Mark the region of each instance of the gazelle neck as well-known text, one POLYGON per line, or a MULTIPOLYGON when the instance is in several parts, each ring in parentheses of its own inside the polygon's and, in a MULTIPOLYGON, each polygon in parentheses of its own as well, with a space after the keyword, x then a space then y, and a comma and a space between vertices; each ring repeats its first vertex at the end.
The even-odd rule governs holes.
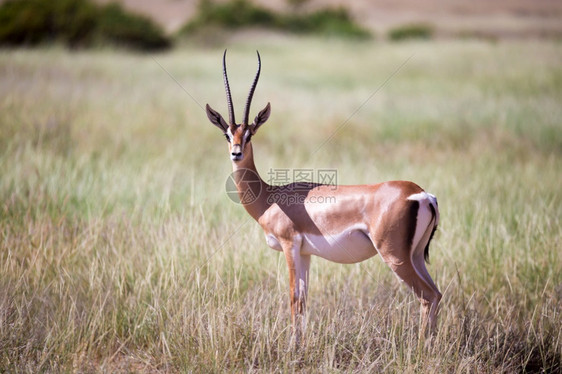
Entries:
POLYGON ((232 161, 233 169, 233 178, 237 188, 239 197, 242 204, 248 213, 257 221, 268 208, 271 204, 267 202, 267 197, 270 192, 270 187, 267 183, 263 181, 256 168, 254 161, 252 143, 248 143, 245 148, 243 160, 236 162, 232 161), (248 198, 248 192, 256 194, 255 198, 252 197, 248 198))

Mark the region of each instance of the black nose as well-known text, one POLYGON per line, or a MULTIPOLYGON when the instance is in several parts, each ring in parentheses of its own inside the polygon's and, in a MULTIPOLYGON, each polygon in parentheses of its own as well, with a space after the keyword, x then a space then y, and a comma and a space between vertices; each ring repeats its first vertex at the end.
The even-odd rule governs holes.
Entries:
POLYGON ((232 152, 231 155, 235 157, 237 157, 237 158, 242 156, 242 153, 240 152, 232 152))

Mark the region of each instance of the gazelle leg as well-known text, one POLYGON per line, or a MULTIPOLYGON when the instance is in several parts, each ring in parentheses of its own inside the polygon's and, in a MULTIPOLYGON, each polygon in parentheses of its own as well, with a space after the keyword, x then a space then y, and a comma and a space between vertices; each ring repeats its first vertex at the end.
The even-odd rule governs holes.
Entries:
POLYGON ((422 304, 422 313, 429 323, 430 331, 435 331, 437 319, 437 315, 439 311, 439 303, 442 296, 428 273, 424 263, 423 256, 419 257, 413 257, 413 264, 415 268, 425 283, 431 287, 432 291, 427 295, 430 297, 423 297, 422 304))
POLYGON ((424 324, 429 324, 430 331, 434 332, 436 328, 437 316, 439 309, 439 305, 442 295, 434 284, 425 267, 425 264, 422 257, 417 257, 413 259, 413 265, 418 274, 426 286, 421 287, 421 296, 420 291, 416 291, 415 286, 410 285, 419 297, 422 304, 422 310, 421 310, 424 320, 424 324), (427 285, 431 290, 427 290, 427 285))
POLYGON ((413 266, 417 273, 433 291, 430 305, 426 307, 422 301, 422 311, 428 319, 430 330, 434 331, 436 327, 437 317, 439 309, 439 304, 442 295, 433 281, 427 270, 425 263, 423 252, 429 240, 433 228, 431 225, 426 231, 417 247, 415 248, 411 257, 413 266))
POLYGON ((383 259, 391 268, 395 274, 413 290, 421 302, 422 328, 426 329, 428 324, 432 332, 436 326, 436 320, 441 294, 427 271, 424 261, 424 252, 435 226, 437 213, 430 203, 425 199, 420 202, 412 202, 409 208, 409 219, 402 220, 399 224, 389 226, 374 226, 370 236, 375 247, 383 259))
POLYGON ((290 294, 291 314, 293 329, 297 342, 300 342, 300 336, 305 325, 305 319, 306 301, 308 290, 308 281, 310 262, 310 255, 301 255, 300 250, 301 240, 295 240, 294 242, 283 245, 283 249, 288 267, 289 273, 290 294))
MULTIPOLYGON (((421 310, 422 314, 424 327, 428 324, 431 329, 435 328, 437 310, 441 295, 438 290, 429 283, 416 269, 409 256, 409 251, 397 251, 383 247, 378 250, 383 259, 390 267, 397 276, 413 290, 419 299, 422 306, 421 310)), ((422 253, 422 262, 423 260, 423 251, 422 253)))

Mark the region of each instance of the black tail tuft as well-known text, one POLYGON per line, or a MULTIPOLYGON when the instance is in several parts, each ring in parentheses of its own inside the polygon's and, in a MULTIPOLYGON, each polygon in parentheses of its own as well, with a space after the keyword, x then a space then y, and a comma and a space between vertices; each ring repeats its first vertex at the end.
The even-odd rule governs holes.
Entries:
MULTIPOLYGON (((424 258, 425 262, 429 264, 430 263, 429 258, 429 246, 432 239, 434 235, 436 230, 437 230, 437 226, 435 225, 431 233, 430 237, 424 250, 424 258)), ((434 206, 432 205, 434 204, 429 204, 434 220, 436 219, 436 211, 434 206)))

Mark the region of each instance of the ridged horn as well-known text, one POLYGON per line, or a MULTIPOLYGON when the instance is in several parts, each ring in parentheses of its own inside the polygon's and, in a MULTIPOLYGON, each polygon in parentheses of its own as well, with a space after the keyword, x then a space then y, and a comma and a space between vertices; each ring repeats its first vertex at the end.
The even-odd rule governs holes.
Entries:
POLYGON ((258 62, 258 69, 255 77, 251 87, 249 93, 244 111, 244 125, 248 125, 249 114, 251 102, 254 94, 255 89, 257 85, 259 79, 261 68, 261 60, 260 55, 258 51, 255 52, 257 52, 258 62))
POLYGON ((230 125, 236 125, 233 105, 231 93, 227 74, 226 63, 226 54, 227 50, 225 49, 223 56, 223 76, 225 88, 227 99, 228 108, 230 125))

